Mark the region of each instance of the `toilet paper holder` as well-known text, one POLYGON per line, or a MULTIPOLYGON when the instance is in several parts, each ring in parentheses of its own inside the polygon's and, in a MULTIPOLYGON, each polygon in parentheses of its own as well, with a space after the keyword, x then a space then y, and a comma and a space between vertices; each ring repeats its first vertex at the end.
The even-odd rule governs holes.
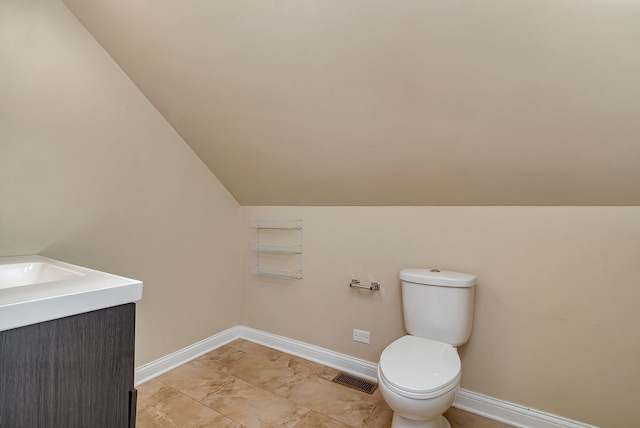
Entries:
POLYGON ((349 283, 349 287, 354 288, 369 289, 367 290, 374 291, 379 291, 380 289, 380 283, 378 282, 371 282, 371 286, 361 285, 359 280, 355 279, 352 279, 350 285, 349 283))

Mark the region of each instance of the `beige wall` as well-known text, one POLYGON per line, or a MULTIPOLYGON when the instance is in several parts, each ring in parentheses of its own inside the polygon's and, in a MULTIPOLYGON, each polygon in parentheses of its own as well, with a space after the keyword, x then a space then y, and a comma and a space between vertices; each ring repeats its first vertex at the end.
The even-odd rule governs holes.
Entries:
POLYGON ((137 366, 240 323, 375 362, 386 344, 403 334, 398 271, 406 266, 435 266, 479 275, 474 330, 470 343, 461 348, 464 388, 604 427, 632 427, 638 424, 640 341, 636 332, 640 319, 637 303, 640 297, 640 208, 406 207, 369 208, 301 207, 240 207, 237 203, 60 2, 40 0, 2 0, 0 10, 0 255, 36 253, 144 280, 144 297, 138 306, 137 366), (246 249, 255 232, 246 223, 255 218, 304 218, 305 268, 302 281, 283 281, 248 275, 247 268, 256 256, 246 249), (365 282, 380 280, 383 290, 377 293, 348 289, 347 284, 354 276, 365 282), (372 332, 371 346, 351 341, 352 327, 372 332))
POLYGON ((148 362, 240 323, 240 206, 61 2, 44 0, 4 0, 0 2, 0 256, 35 253, 143 280, 145 293, 137 311, 136 365, 148 362))
POLYGON ((242 205, 360 206, 543 205, 640 205, 640 143, 640 96, 639 1, 627 0, 346 0, 179 0, 63 0, 242 205))
POLYGON ((243 321, 246 325, 375 362, 385 346, 404 333, 402 319, 398 271, 404 267, 431 267, 472 273, 478 276, 474 329, 470 341, 460 349, 463 363, 463 388, 602 427, 636 427, 640 421, 638 384, 640 380, 640 339, 638 335, 640 288, 640 207, 243 207, 244 252, 243 321), (248 251, 248 243, 255 238, 255 230, 248 227, 248 219, 304 219, 304 280, 277 280, 246 274, 256 255, 248 251), (377 293, 348 289, 350 278, 382 282, 382 291, 377 293), (352 328, 371 331, 371 346, 351 341, 352 328))

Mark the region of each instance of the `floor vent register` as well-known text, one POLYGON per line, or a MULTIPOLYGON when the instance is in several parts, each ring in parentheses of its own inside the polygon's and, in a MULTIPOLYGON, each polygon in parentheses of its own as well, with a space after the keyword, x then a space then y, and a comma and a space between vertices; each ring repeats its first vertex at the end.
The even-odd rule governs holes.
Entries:
POLYGON ((346 373, 341 372, 331 381, 357 390, 369 394, 373 394, 377 388, 377 384, 357 377, 351 375, 346 373))

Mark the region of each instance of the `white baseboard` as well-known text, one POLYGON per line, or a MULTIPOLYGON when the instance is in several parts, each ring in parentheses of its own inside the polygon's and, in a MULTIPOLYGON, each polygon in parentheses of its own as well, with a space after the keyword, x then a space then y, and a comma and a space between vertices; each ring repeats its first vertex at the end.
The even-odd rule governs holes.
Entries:
POLYGON ((377 364, 355 358, 350 356, 295 340, 247 327, 240 326, 240 337, 247 340, 293 355, 334 368, 359 377, 375 382, 377 382, 377 364))
MULTIPOLYGON (((134 377, 136 386, 156 377, 234 340, 241 338, 346 372, 371 381, 377 381, 377 364, 295 340, 247 327, 238 325, 180 350, 145 365, 136 368, 134 377)), ((598 428, 598 427, 529 408, 463 389, 460 389, 453 404, 454 407, 520 428, 598 428)))
POLYGON ((134 384, 137 386, 165 373, 198 357, 239 338, 240 326, 235 326, 215 335, 179 350, 135 369, 134 376, 134 384))
POLYGON ((460 389, 456 396, 453 406, 460 409, 517 427, 526 428, 599 428, 594 426, 533 409, 517 404, 501 400, 482 394, 462 389, 460 389))

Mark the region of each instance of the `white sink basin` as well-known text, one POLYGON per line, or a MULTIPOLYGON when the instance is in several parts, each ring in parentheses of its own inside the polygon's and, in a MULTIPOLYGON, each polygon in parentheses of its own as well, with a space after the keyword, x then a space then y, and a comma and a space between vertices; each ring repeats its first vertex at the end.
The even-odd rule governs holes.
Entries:
POLYGON ((0 331, 114 306, 141 300, 143 285, 140 281, 90 269, 39 256, 0 257, 0 331))
POLYGON ((50 263, 42 262, 32 262, 30 263, 17 263, 0 265, 0 289, 50 282, 60 281, 84 276, 84 274, 56 266, 50 263))

